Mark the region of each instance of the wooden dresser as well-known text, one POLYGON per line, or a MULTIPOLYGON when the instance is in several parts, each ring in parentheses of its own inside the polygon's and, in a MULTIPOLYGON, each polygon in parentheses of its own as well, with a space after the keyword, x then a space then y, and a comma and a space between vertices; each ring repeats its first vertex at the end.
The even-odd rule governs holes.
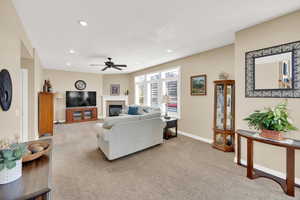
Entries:
POLYGON ((41 136, 45 134, 49 134, 53 135, 53 129, 54 111, 54 95, 53 93, 45 92, 40 92, 38 96, 39 102, 39 136, 41 136))

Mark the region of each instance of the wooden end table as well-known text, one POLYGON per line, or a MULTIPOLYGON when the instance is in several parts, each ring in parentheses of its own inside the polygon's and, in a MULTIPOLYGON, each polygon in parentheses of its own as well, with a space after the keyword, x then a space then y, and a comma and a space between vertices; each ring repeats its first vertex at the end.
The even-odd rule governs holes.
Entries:
POLYGON ((255 179, 261 177, 268 178, 278 183, 282 188, 285 193, 290 196, 295 196, 295 191, 294 186, 298 187, 300 186, 295 184, 295 150, 300 148, 300 140, 291 139, 287 138, 283 140, 274 140, 265 138, 260 136, 258 132, 247 131, 243 130, 236 130, 237 138, 237 164, 242 166, 246 166, 241 163, 241 137, 247 138, 247 178, 251 179, 255 179), (286 148, 286 180, 275 176, 253 168, 253 141, 272 145, 286 148))
POLYGON ((166 125, 164 129, 164 139, 168 139, 167 140, 174 137, 177 137, 178 127, 178 119, 176 118, 165 119, 164 117, 160 118, 166 123, 166 125), (168 129, 170 129, 171 128, 175 128, 175 135, 168 134, 168 129))
MULTIPOLYGON (((0 199, 3 200, 51 200, 51 176, 52 154, 51 149, 47 154, 42 156, 36 160, 25 163, 23 163, 22 172, 22 177, 15 181, 4 185, 0 185, 0 199)), ((52 139, 45 139, 42 141, 48 142, 52 148, 52 139)))

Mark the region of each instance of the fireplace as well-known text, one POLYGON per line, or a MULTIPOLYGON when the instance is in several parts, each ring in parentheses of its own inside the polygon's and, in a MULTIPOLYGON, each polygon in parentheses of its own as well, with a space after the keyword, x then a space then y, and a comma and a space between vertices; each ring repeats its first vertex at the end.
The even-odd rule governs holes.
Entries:
POLYGON ((121 110, 127 106, 128 104, 128 96, 102 96, 102 118, 108 117, 113 115, 116 116, 116 113, 114 112, 119 112, 120 114, 120 108, 121 110), (111 110, 112 112, 109 111, 111 110))
POLYGON ((110 117, 115 116, 119 116, 119 115, 122 111, 122 107, 124 106, 121 105, 109 105, 109 109, 108 107, 109 111, 109 115, 110 117))
POLYGON ((125 107, 125 101, 106 101, 106 116, 110 116, 108 117, 115 116, 119 116, 119 115, 124 107, 125 107))

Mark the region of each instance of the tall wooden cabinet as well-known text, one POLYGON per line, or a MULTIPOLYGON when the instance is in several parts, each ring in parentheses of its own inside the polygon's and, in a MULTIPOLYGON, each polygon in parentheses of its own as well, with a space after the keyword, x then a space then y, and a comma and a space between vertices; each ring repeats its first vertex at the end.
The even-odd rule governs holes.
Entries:
POLYGON ((40 92, 38 96, 39 104, 39 136, 41 136, 47 134, 53 135, 53 130, 54 110, 54 94, 49 92, 40 92))
POLYGON ((226 152, 234 151, 234 146, 235 124, 235 80, 218 80, 214 82, 215 86, 214 99, 214 136, 213 147, 226 152))

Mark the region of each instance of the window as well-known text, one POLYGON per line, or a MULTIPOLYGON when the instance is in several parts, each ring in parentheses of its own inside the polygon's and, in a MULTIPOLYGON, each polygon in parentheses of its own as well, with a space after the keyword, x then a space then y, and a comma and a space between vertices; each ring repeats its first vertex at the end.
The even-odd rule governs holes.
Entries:
POLYGON ((137 104, 142 105, 144 105, 144 101, 145 97, 144 92, 145 89, 143 84, 137 84, 136 86, 136 90, 137 98, 136 100, 137 104))
POLYGON ((177 80, 173 80, 175 81, 165 81, 163 85, 163 89, 166 91, 165 94, 166 95, 168 96, 168 104, 166 105, 167 107, 168 112, 175 113, 173 114, 177 113, 178 102, 177 89, 177 80))
POLYGON ((147 74, 135 77, 135 103, 139 105, 145 105, 153 107, 161 107, 163 114, 167 111, 169 116, 173 116, 180 117, 179 95, 179 91, 180 85, 179 78, 180 68, 175 69, 147 74), (163 103, 164 96, 168 96, 168 103, 163 103))
POLYGON ((140 105, 144 105, 145 103, 145 86, 144 82, 145 80, 145 76, 137 76, 139 77, 135 77, 135 100, 136 104, 140 105))
POLYGON ((159 101, 160 95, 160 89, 159 85, 160 75, 159 73, 152 73, 154 74, 150 74, 146 75, 147 83, 146 81, 147 87, 147 95, 148 93, 147 97, 148 101, 147 105, 151 106, 152 107, 159 107, 160 105, 160 99, 159 101))

